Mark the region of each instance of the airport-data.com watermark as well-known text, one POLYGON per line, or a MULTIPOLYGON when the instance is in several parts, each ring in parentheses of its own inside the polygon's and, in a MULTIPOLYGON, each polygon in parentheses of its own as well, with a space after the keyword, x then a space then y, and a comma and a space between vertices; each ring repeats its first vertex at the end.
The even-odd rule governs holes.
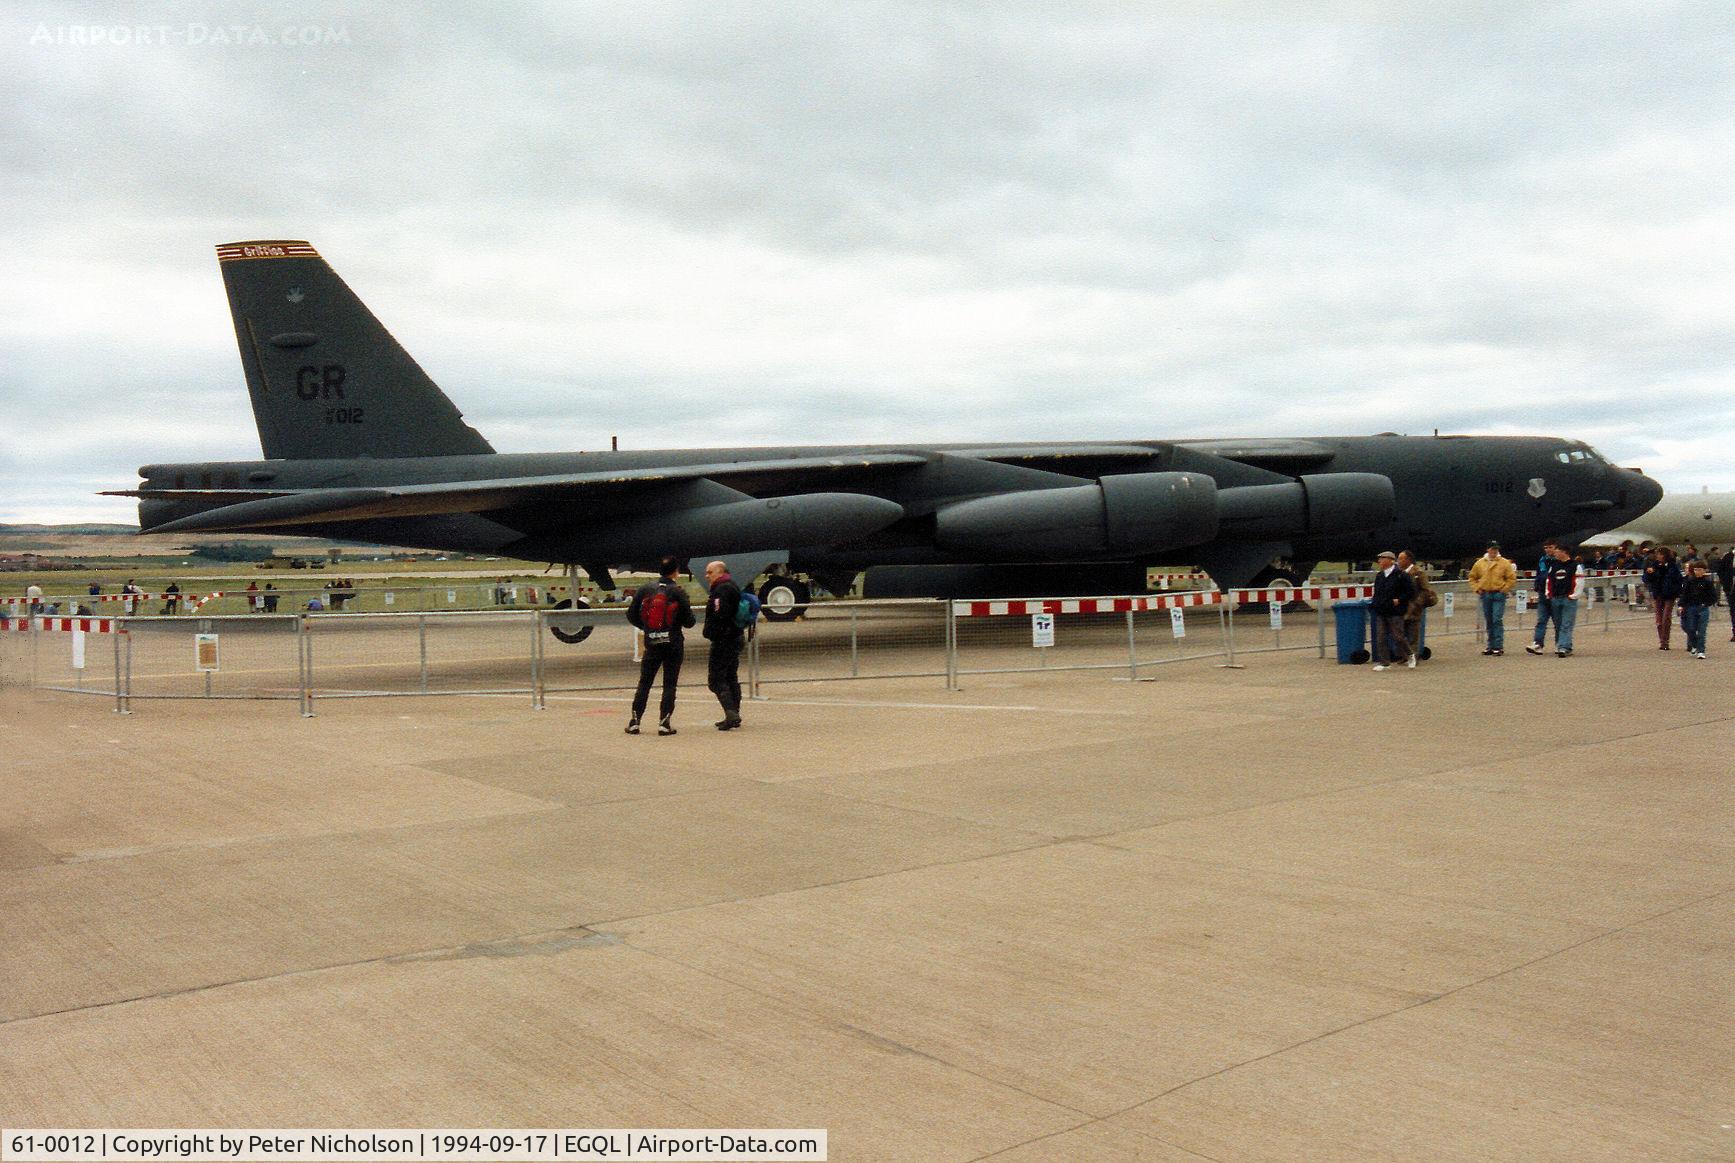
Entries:
POLYGON ((316 48, 351 44, 348 26, 314 25, 210 24, 195 22, 183 24, 36 24, 28 36, 28 45, 48 47, 186 47, 227 49, 242 48, 316 48))

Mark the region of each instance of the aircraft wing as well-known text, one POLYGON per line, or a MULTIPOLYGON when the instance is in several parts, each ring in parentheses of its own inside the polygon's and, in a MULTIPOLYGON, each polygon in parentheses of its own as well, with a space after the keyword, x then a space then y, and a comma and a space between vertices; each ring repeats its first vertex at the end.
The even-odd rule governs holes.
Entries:
POLYGON ((1320 442, 1296 438, 1257 438, 1233 440, 1212 440, 1180 442, 1179 447, 1287 474, 1327 465, 1337 454, 1337 450, 1320 442))
POLYGON ((1160 452, 1156 447, 1134 444, 1096 444, 1083 443, 1054 445, 1011 445, 996 447, 970 447, 945 450, 950 454, 1000 462, 1033 466, 1054 465, 1058 467, 1067 462, 1093 461, 1137 463, 1149 460, 1160 452))
POLYGON ((295 525, 386 517, 404 517, 492 511, 521 505, 572 500, 589 492, 709 479, 723 481, 793 473, 813 474, 920 464, 929 459, 917 453, 887 452, 881 453, 663 466, 580 473, 432 483, 286 490, 230 489, 141 489, 112 491, 103 495, 131 496, 147 500, 225 502, 218 507, 152 527, 148 532, 161 533, 295 525))

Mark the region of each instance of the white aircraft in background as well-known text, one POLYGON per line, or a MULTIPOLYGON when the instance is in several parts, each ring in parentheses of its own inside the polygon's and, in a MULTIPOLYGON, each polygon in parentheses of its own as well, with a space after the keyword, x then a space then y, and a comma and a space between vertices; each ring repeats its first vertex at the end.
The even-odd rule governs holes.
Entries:
POLYGON ((1735 492, 1711 492, 1707 489, 1697 493, 1666 493, 1660 501, 1634 524, 1596 535, 1584 543, 1593 546, 1615 546, 1628 539, 1635 543, 1646 541, 1678 547, 1690 542, 1704 550, 1714 545, 1728 548, 1735 540, 1735 492))

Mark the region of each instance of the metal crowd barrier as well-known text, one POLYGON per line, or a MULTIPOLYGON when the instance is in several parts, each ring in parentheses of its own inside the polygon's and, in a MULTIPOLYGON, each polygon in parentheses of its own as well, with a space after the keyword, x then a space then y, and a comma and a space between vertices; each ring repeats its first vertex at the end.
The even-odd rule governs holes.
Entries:
MULTIPOLYGON (((0 679, 43 689, 113 697, 117 711, 130 712, 135 702, 183 698, 294 700, 306 716, 324 699, 398 696, 487 695, 521 697, 541 709, 548 694, 629 690, 636 684, 639 643, 620 606, 558 612, 542 607, 468 611, 236 613, 91 617, 16 614, 0 603, 0 679)), ((1208 590, 1065 599, 841 601, 815 603, 795 622, 762 622, 743 655, 742 683, 758 698, 774 685, 847 680, 933 678, 955 691, 971 676, 1046 671, 1097 671, 1138 681, 1164 665, 1214 659, 1226 667, 1266 652, 1313 650, 1323 659, 1338 654, 1336 604, 1370 596, 1371 584, 1228 591, 1208 590)), ((1464 582, 1435 581, 1440 603, 1427 612, 1424 641, 1430 648, 1457 640, 1484 641, 1479 604, 1464 582)), ((1636 606, 1637 574, 1596 574, 1587 579, 1578 632, 1651 616, 1636 606)), ((1516 646, 1529 638, 1534 617, 1521 589, 1506 610, 1506 632, 1516 646)), ((705 643, 691 630, 682 684, 703 687, 705 643)))

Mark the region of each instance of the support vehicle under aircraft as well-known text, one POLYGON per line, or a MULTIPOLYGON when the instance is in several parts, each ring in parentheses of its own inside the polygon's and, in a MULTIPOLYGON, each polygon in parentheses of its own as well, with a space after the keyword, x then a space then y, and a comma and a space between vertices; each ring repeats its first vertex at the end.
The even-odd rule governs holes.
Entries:
POLYGON ((773 560, 778 567, 759 587, 770 611, 786 615, 808 599, 810 584, 841 595, 861 576, 867 596, 1059 596, 1143 592, 1150 564, 1191 561, 1225 587, 1268 581, 1286 566, 1301 577, 1319 560, 1365 560, 1382 548, 1409 548, 1421 559, 1474 557, 1493 536, 1522 558, 1546 536, 1575 541, 1633 522, 1659 499, 1662 489, 1639 473, 1613 465, 1582 442, 1552 437, 1402 436, 809 446, 498 454, 308 242, 256 240, 217 247, 263 453, 259 461, 146 464, 139 487, 114 494, 138 497, 142 533, 263 530, 563 564, 612 589, 611 568, 648 566, 664 555, 731 558, 742 582, 773 560))

